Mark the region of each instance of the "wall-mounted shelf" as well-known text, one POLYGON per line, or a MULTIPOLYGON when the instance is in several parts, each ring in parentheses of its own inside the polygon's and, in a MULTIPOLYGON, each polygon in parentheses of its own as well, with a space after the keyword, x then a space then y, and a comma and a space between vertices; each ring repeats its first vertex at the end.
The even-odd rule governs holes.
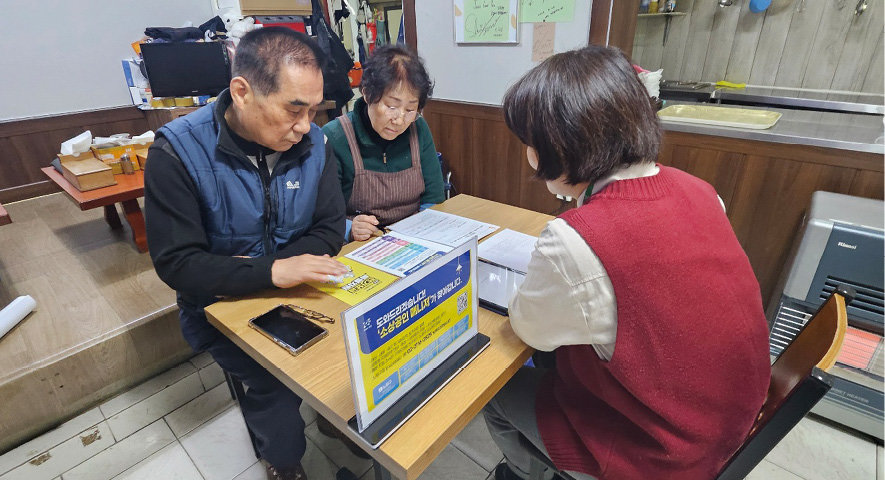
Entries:
POLYGON ((660 13, 641 13, 637 16, 641 18, 646 17, 665 17, 680 16, 684 16, 687 14, 684 12, 664 12, 660 13))

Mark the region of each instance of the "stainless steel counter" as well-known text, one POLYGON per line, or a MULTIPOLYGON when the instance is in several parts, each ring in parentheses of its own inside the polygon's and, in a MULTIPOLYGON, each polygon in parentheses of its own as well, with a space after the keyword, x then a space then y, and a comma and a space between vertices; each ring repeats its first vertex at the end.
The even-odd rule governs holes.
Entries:
MULTIPOLYGON (((779 112, 783 115, 774 126, 768 129, 761 130, 693 124, 662 120, 662 125, 665 130, 778 143, 807 145, 838 149, 881 154, 885 154, 885 127, 882 116, 847 113, 823 112, 783 109, 777 108, 721 105, 722 107, 760 109, 779 112)), ((666 101, 665 106, 680 104, 693 104, 690 102, 666 101)))

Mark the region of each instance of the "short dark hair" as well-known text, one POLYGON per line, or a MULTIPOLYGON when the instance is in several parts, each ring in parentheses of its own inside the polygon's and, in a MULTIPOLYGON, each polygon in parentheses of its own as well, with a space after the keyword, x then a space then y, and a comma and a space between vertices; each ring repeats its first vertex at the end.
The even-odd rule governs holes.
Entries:
POLYGON ((237 47, 232 68, 233 77, 240 76, 246 79, 252 88, 264 95, 273 94, 279 87, 278 76, 282 66, 295 65, 322 70, 325 57, 315 41, 303 33, 284 27, 266 27, 251 31, 242 37, 237 47))
POLYGON ((617 48, 590 46, 552 56, 531 70, 509 88, 504 98, 503 109, 507 126, 524 143, 536 150, 538 158, 537 178, 552 180, 565 176, 566 183, 573 184, 595 181, 622 167, 656 159, 661 137, 661 127, 646 91, 626 56, 617 48))
POLYGON ((418 109, 423 108, 428 97, 432 94, 433 84, 426 70, 422 60, 414 51, 407 47, 394 44, 388 44, 375 49, 363 66, 363 72, 361 80, 361 87, 365 99, 368 104, 378 103, 387 90, 400 83, 414 88, 418 94, 419 104, 418 109))

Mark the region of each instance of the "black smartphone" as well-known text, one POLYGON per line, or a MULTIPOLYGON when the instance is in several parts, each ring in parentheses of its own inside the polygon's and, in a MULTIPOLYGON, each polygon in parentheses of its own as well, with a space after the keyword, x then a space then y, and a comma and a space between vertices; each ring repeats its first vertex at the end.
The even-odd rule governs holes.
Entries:
POLYGON ((296 355, 311 345, 317 342, 329 333, 326 329, 312 322, 291 308, 285 305, 279 305, 273 309, 249 321, 249 325, 288 351, 291 355, 296 355))

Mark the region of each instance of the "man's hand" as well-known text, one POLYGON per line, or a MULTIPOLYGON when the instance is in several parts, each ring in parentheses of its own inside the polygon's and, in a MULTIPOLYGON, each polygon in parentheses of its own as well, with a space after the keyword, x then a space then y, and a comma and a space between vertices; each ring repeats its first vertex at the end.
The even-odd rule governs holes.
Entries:
POLYGON ((320 256, 304 254, 283 259, 278 259, 273 262, 271 270, 273 284, 280 288, 288 288, 304 282, 325 282, 332 276, 338 276, 346 274, 349 270, 345 265, 331 258, 327 255, 320 256))
POLYGON ((357 241, 363 241, 369 239, 378 229, 375 227, 380 223, 374 215, 357 215, 352 219, 351 234, 352 238, 357 241))

